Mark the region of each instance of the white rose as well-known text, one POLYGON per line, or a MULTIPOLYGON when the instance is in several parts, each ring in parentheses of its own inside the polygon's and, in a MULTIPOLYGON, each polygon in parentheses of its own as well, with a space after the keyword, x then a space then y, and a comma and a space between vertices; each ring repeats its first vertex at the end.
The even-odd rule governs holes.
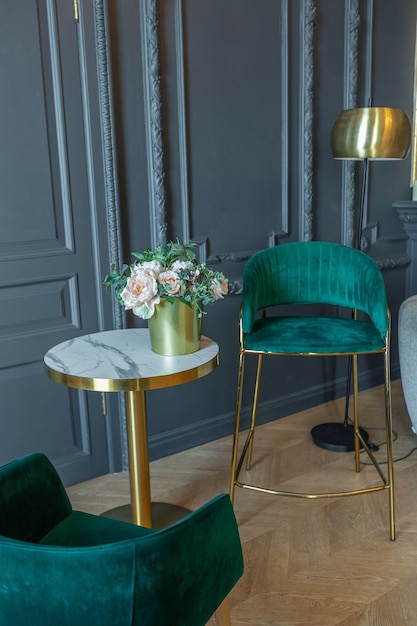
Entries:
POLYGON ((132 308, 132 312, 137 316, 143 319, 147 319, 151 318, 154 314, 155 310, 155 305, 160 303, 160 299, 159 295, 157 297, 141 305, 132 308))
POLYGON ((188 271, 192 268, 192 264, 190 261, 186 261, 176 260, 172 265, 172 271, 176 272, 177 273, 181 271, 188 271))
POLYGON ((141 263, 139 267, 143 268, 145 270, 149 270, 153 272, 157 276, 164 270, 163 266, 159 261, 153 260, 152 261, 148 261, 141 263))
POLYGON ((145 305, 144 313, 149 315, 143 319, 147 319, 153 315, 155 304, 159 304, 160 298, 157 293, 158 287, 155 273, 149 269, 144 269, 142 265, 138 265, 134 267, 131 275, 128 279, 125 287, 120 295, 124 303, 126 310, 133 309, 139 310, 134 313, 140 317, 143 316, 138 312, 142 310, 141 307, 145 305))

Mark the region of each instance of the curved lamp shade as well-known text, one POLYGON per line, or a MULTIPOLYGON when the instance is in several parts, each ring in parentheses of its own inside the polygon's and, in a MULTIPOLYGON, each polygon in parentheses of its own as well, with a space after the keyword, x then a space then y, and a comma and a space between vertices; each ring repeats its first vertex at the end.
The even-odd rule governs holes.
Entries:
POLYGON ((331 134, 331 148, 334 158, 355 160, 364 159, 404 159, 409 151, 411 140, 411 124, 407 114, 403 109, 384 107, 369 107, 344 110, 340 112, 333 126, 331 134))

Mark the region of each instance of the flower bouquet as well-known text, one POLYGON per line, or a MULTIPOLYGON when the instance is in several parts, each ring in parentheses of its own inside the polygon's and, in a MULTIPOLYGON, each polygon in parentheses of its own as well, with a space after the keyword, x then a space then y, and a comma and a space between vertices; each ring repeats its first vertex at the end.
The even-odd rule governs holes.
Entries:
POLYGON ((203 307, 223 298, 228 292, 228 281, 222 273, 211 269, 204 263, 197 263, 192 248, 196 245, 191 243, 187 245, 176 242, 170 242, 165 244, 157 246, 154 251, 150 249, 140 253, 131 253, 136 260, 132 265, 123 265, 120 273, 116 273, 114 263, 111 267, 111 273, 105 277, 104 283, 107 288, 114 286, 117 298, 126 310, 132 310, 133 314, 143 319, 149 319, 154 315, 156 306, 164 299, 172 304, 176 299, 191 307, 195 305, 199 318, 204 314, 203 307))
POLYGON ((114 265, 111 266, 111 273, 105 277, 104 283, 107 288, 114 286, 116 295, 121 305, 137 316, 148 321, 152 350, 160 354, 169 355, 186 354, 198 350, 200 345, 202 316, 205 312, 204 306, 223 298, 228 292, 228 281, 222 273, 211 269, 204 263, 197 263, 193 250, 194 244, 185 245, 178 242, 170 242, 162 245, 158 245, 154 251, 149 249, 141 253, 131 253, 136 260, 130 265, 123 265, 120 273, 116 273, 114 265))

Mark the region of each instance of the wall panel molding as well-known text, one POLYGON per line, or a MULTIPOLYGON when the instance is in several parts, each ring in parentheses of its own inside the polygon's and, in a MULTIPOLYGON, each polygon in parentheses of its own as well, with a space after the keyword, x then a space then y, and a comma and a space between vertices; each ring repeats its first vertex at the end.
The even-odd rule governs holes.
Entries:
MULTIPOLYGON (((344 59, 344 96, 343 109, 355 108, 357 106, 358 84, 358 56, 360 23, 359 4, 359 0, 346 0, 345 6, 344 59)), ((342 168, 341 218, 341 242, 346 245, 352 246, 354 241, 355 235, 355 163, 352 161, 342 161, 342 168)))
POLYGON ((281 228, 277 236, 288 236, 289 232, 289 127, 289 29, 288 0, 281 0, 281 103, 281 110, 282 114, 281 123, 281 183, 282 187, 281 194, 281 228))
MULTIPOLYGON (((94 0, 94 13, 98 75, 100 118, 104 164, 106 215, 110 259, 122 266, 123 256, 118 182, 112 84, 110 64, 110 40, 108 20, 108 9, 107 0, 94 0)), ((122 455, 122 465, 124 470, 128 470, 128 451, 125 398, 124 394, 117 394, 117 405, 120 422, 122 455)), ((103 401, 107 408, 105 414, 107 445, 109 457, 109 470, 114 472, 115 460, 112 442, 113 438, 111 421, 112 417, 111 403, 103 401)), ((112 313, 115 329, 120 329, 126 327, 126 314, 115 298, 112 298, 112 313)), ((82 429, 83 441, 86 441, 87 433, 83 424, 82 429)), ((80 402, 86 401, 80 398, 80 402)))
MULTIPOLYGON (((182 237, 184 241, 192 240, 198 242, 200 250, 200 260, 206 260, 210 263, 219 263, 225 260, 236 262, 247 260, 256 250, 235 252, 225 251, 213 256, 208 257, 208 237, 195 234, 191 232, 190 221, 193 208, 190 204, 189 193, 189 171, 186 99, 186 80, 184 68, 183 0, 176 0, 175 9, 175 36, 177 83, 177 99, 178 113, 180 180, 182 223, 182 237)), ((277 204, 277 229, 265 234, 265 247, 276 245, 280 237, 287 237, 289 233, 289 42, 289 21, 288 0, 281 0, 281 27, 279 35, 281 43, 280 47, 281 59, 281 193, 280 200, 277 204)), ((239 285, 233 293, 241 292, 239 285)))
MULTIPOLYGON (((102 145, 104 164, 104 179, 108 242, 110 259, 117 264, 122 265, 122 252, 119 195, 117 171, 116 145, 114 124, 113 97, 110 64, 110 56, 109 44, 110 40, 107 13, 107 0, 95 0, 94 10, 97 66, 98 73, 100 122, 102 137, 102 145)), ((89 140, 87 151, 87 160, 89 176, 89 191, 91 199, 91 220, 94 238, 96 243, 99 239, 97 222, 98 214, 94 194, 95 187, 91 132, 87 121, 85 131, 89 140)), ((112 303, 112 314, 115 328, 119 329, 125 327, 125 315, 114 297, 112 303)), ((86 68, 80 70, 84 81, 82 86, 83 90, 84 120, 89 120, 89 104, 86 68)), ((102 277, 98 273, 101 266, 98 259, 99 252, 96 244, 94 251, 96 262, 97 293, 101 294, 102 277)), ((102 303, 99 297, 98 308, 100 313, 102 329, 104 327, 102 307, 102 303)), ((86 58, 85 52, 82 48, 82 59, 86 58)))
MULTIPOLYGON (((373 44, 374 18, 374 0, 369 0, 363 5, 364 19, 361 19, 359 0, 345 0, 345 28, 344 39, 345 43, 344 62, 344 97, 343 108, 347 109, 366 106, 372 106, 373 44), (361 91, 359 87, 359 66, 363 67, 363 102, 358 102, 358 98, 361 91), (360 62, 359 54, 361 37, 363 41, 364 62, 360 62)), ((354 245, 356 225, 356 215, 358 211, 357 187, 356 182, 357 177, 363 175, 363 162, 346 161, 342 161, 341 228, 341 242, 350 246, 354 245)), ((368 209, 368 187, 365 191, 363 222, 363 235, 361 243, 361 249, 367 252, 378 243, 378 224, 369 222, 368 209)), ((386 270, 405 266, 404 259, 387 258, 378 261, 380 268, 386 270)))
MULTIPOLYGON (((367 106, 372 106, 373 47, 374 27, 374 0, 367 0, 363 7, 364 19, 361 19, 359 0, 346 0, 345 9, 345 52, 344 63, 345 71, 344 108, 353 108, 367 106), (363 89, 359 89, 359 66, 363 67, 363 89), (360 41, 361 37, 363 41, 364 57, 363 62, 359 59, 360 41), (363 91, 363 101, 358 103, 358 96, 363 91)), ((342 206, 341 241, 346 245, 353 245, 355 237, 355 225, 358 202, 355 195, 356 185, 355 181, 357 174, 362 175, 362 168, 356 166, 353 161, 344 161, 342 167, 342 193, 341 202, 342 206)), ((368 210, 368 188, 365 192, 363 219, 363 231, 372 229, 373 225, 369 223, 368 210)), ((371 244, 375 243, 364 237, 361 243, 362 249, 368 250, 371 244)), ((386 265, 391 266, 388 258, 386 265)))
POLYGON ((68 150, 66 138, 64 105, 63 103, 64 99, 62 91, 62 80, 60 54, 56 8, 54 0, 47 0, 47 15, 50 49, 54 106, 56 121, 56 133, 60 179, 63 217, 64 217, 64 231, 65 247, 71 250, 74 250, 74 238, 72 226, 72 214, 70 184, 68 157, 68 150))
POLYGON ((9 341, 13 338, 19 340, 24 334, 26 339, 42 332, 48 332, 52 329, 58 329, 62 331, 72 331, 80 328, 81 314, 80 310, 78 276, 74 275, 54 275, 53 277, 43 280, 36 278, 10 282, 5 282, 0 289, 0 340, 9 341))
MULTIPOLYGON (((372 106, 372 97, 373 57, 374 20, 374 0, 367 0, 366 7, 366 21, 367 27, 364 33, 366 48, 364 68, 364 77, 365 75, 363 102, 358 104, 357 106, 372 106)), ((367 186, 365 196, 363 212, 363 230, 368 226, 368 192, 369 186, 367 186)))
POLYGON ((301 187, 300 194, 300 228, 299 237, 300 241, 308 241, 313 239, 313 133, 314 111, 314 39, 316 8, 314 0, 304 0, 300 16, 301 24, 301 30, 300 39, 302 47, 300 74, 300 83, 302 87, 300 95, 300 153, 300 173, 299 178, 301 187))
POLYGON ((184 64, 183 15, 183 4, 182 0, 175 0, 175 32, 176 54, 177 97, 178 117, 178 137, 179 141, 178 146, 180 178, 180 196, 182 219, 182 241, 187 242, 191 240, 190 231, 189 198, 189 182, 186 119, 185 85, 184 64))
POLYGON ((167 237, 165 176, 163 135, 162 102, 161 82, 159 26, 158 13, 158 0, 139 0, 141 18, 143 67, 144 71, 144 78, 146 130, 148 166, 148 177, 151 235, 151 246, 154 247, 159 244, 166 242, 167 237))

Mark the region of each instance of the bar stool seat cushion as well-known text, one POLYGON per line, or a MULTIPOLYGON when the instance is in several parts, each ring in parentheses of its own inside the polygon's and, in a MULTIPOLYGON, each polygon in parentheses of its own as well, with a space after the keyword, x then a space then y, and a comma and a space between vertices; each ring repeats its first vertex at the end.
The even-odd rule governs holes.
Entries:
POLYGON ((281 317, 269 317, 258 319, 254 322, 252 330, 244 336, 244 349, 260 352, 283 354, 306 354, 359 353, 374 352, 385 349, 385 341, 380 332, 370 322, 342 318, 330 317, 285 316, 281 317))

